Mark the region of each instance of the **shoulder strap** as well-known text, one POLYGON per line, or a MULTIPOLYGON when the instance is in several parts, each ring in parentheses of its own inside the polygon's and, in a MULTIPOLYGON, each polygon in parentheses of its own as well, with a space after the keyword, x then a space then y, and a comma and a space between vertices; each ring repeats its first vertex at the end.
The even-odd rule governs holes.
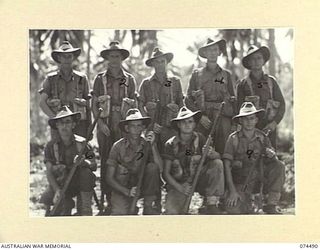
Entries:
POLYGON ((56 162, 57 165, 60 164, 60 160, 59 151, 58 144, 56 143, 54 143, 53 146, 54 155, 56 162))
POLYGON ((270 92, 271 99, 273 99, 273 84, 272 80, 268 75, 268 81, 267 79, 268 85, 270 92))
POLYGON ((253 90, 252 83, 252 82, 249 75, 245 78, 246 83, 247 83, 251 93, 251 95, 255 95, 253 90))
POLYGON ((105 73, 100 77, 102 77, 102 81, 104 90, 104 95, 107 95, 107 74, 105 73))

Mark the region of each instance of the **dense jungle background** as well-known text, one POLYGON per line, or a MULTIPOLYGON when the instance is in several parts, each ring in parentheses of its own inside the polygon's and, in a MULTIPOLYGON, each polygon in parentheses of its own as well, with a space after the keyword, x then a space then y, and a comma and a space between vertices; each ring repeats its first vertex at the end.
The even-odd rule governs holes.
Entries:
MULTIPOLYGON (((91 88, 96 74, 106 69, 106 64, 99 55, 101 50, 109 45, 110 41, 117 40, 132 54, 123 64, 124 68, 135 76, 138 90, 141 80, 153 73, 150 68, 145 66, 144 61, 150 57, 154 48, 158 46, 164 50, 174 52, 174 58, 169 67, 170 71, 181 78, 183 90, 185 93, 193 69, 204 65, 204 61, 198 56, 198 49, 204 44, 209 36, 214 39, 223 38, 227 41, 227 53, 220 57, 218 63, 223 67, 229 70, 234 74, 235 80, 243 78, 247 73, 241 64, 241 59, 247 50, 249 44, 266 45, 270 48, 271 54, 270 60, 265 66, 265 72, 276 77, 286 101, 286 112, 284 118, 278 127, 278 157, 286 164, 286 180, 281 199, 281 206, 287 214, 294 214, 295 203, 294 166, 293 93, 293 29, 279 29, 186 29, 144 30, 29 30, 29 61, 30 69, 29 73, 30 87, 30 198, 29 207, 31 216, 44 216, 44 211, 38 201, 40 196, 47 184, 45 173, 45 166, 43 162, 43 150, 50 137, 46 116, 39 108, 40 96, 38 92, 46 75, 56 70, 57 66, 51 57, 51 51, 59 47, 61 41, 68 40, 75 47, 80 47, 83 51, 74 64, 74 68, 87 74, 91 88)), ((200 197, 195 196, 192 203, 192 213, 196 214, 201 202, 200 197)), ((92 143, 97 151, 97 142, 94 137, 92 143)), ((99 185, 96 189, 99 196, 99 185)), ((96 207, 94 213, 98 213, 96 207)), ((98 170, 96 174, 99 179, 98 170)))

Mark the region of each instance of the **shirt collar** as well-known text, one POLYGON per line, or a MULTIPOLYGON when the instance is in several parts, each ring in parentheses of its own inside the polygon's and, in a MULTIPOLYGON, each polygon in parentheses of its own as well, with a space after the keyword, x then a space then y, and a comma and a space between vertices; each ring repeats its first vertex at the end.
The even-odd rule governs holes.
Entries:
POLYGON ((255 129, 254 133, 254 137, 253 135, 252 139, 248 139, 244 134, 242 130, 239 131, 239 137, 242 137, 248 140, 252 141, 256 140, 259 136, 259 133, 257 129, 255 129))
MULTIPOLYGON (((67 146, 63 144, 63 142, 60 136, 60 135, 56 137, 55 141, 58 143, 62 144, 65 146, 67 146)), ((76 142, 74 134, 72 134, 71 140, 71 144, 69 146, 74 144, 76 142)))
MULTIPOLYGON (((150 81, 154 80, 160 83, 160 81, 155 73, 154 73, 150 79, 150 81)), ((165 79, 169 78, 168 77, 166 72, 165 75, 165 79)))
POLYGON ((222 69, 217 63, 217 66, 215 70, 213 71, 208 68, 208 65, 206 65, 205 70, 206 71, 213 74, 216 74, 222 71, 222 69))
MULTIPOLYGON (((175 143, 182 143, 181 136, 180 138, 180 134, 179 132, 178 135, 176 135, 175 139, 175 143)), ((193 132, 191 139, 190 143, 191 141, 191 143, 195 140, 196 136, 196 132, 193 132)))
POLYGON ((61 78, 67 81, 71 81, 72 79, 72 82, 75 78, 75 75, 73 69, 71 72, 70 76, 66 78, 65 77, 62 73, 60 69, 58 73, 59 78, 61 78))
POLYGON ((268 80, 268 75, 263 72, 262 73, 262 77, 259 79, 255 78, 255 75, 254 77, 251 71, 249 75, 249 76, 253 82, 266 81, 268 80))
POLYGON ((125 73, 123 69, 121 67, 119 73, 117 76, 112 75, 110 70, 108 69, 105 73, 105 74, 114 78, 120 78, 125 76, 125 73))
MULTIPOLYGON (((129 139, 125 137, 124 138, 124 144, 126 149, 131 145, 129 139)), ((141 141, 140 139, 140 145, 138 146, 140 146, 144 145, 144 141, 143 137, 140 137, 141 141)))

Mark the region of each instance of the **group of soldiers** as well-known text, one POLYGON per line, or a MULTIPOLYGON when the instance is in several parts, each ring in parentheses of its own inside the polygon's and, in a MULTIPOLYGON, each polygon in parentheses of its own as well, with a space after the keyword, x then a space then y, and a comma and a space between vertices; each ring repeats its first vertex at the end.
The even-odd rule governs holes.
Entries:
POLYGON ((155 48, 150 58, 145 62, 146 66, 154 68, 154 74, 142 81, 138 91, 134 76, 123 69, 122 62, 130 56, 129 51, 125 49, 115 40, 99 54, 107 61, 107 69, 95 77, 91 93, 86 75, 73 69, 72 63, 81 53, 81 48, 75 48, 67 41, 51 54, 60 69, 47 76, 39 92, 41 96, 40 107, 48 117, 51 130, 51 140, 45 147, 45 161, 49 186, 39 200, 47 206, 46 216, 50 214, 51 207, 59 202, 62 204, 54 215, 71 215, 72 209, 76 206, 78 215, 92 215, 93 198, 96 178, 93 172, 97 169, 96 157, 88 141, 92 139, 93 125, 97 125, 97 139, 99 147, 101 196, 99 205, 104 205, 102 214, 120 215, 137 214, 136 204, 138 199, 143 199, 143 215, 174 214, 187 214, 193 192, 198 192, 203 198, 203 204, 199 210, 199 214, 246 214, 258 212, 252 201, 253 194, 259 194, 262 200, 260 210, 268 214, 280 214, 278 205, 285 175, 284 166, 278 159, 276 153, 276 127, 283 117, 285 110, 285 103, 280 89, 274 77, 264 73, 263 66, 271 58, 268 47, 251 45, 246 55, 242 59, 242 64, 249 72, 248 76, 236 84, 236 92, 231 73, 217 65, 217 58, 226 51, 226 41, 222 39, 217 41, 209 40, 198 50, 199 56, 206 59, 206 67, 193 70, 185 97, 183 94, 180 79, 168 72, 167 67, 174 57, 172 53, 155 48), (163 189, 167 190, 164 205, 161 201, 163 189), (70 172, 74 167, 75 171, 71 177, 70 172))

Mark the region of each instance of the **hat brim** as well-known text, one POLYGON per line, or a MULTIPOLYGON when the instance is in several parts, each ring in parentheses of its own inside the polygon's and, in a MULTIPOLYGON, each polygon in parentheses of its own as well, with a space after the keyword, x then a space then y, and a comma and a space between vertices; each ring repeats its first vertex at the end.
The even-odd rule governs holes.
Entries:
POLYGON ((172 60, 174 56, 173 53, 167 52, 169 53, 165 53, 161 55, 150 58, 146 60, 145 64, 150 67, 152 67, 152 62, 153 60, 158 58, 165 57, 167 61, 167 63, 170 63, 172 60))
POLYGON ((262 46, 258 49, 253 51, 244 57, 242 59, 242 65, 246 68, 250 70, 251 69, 249 64, 249 60, 250 56, 258 52, 260 52, 262 55, 264 59, 264 63, 266 63, 270 58, 270 52, 269 48, 265 46, 262 46))
POLYGON ((67 117, 69 117, 69 116, 73 118, 74 122, 77 123, 81 118, 81 113, 77 112, 75 112, 75 113, 63 115, 63 116, 56 117, 50 118, 48 122, 51 128, 56 129, 57 129, 56 124, 57 120, 67 117))
POLYGON ((151 118, 149 117, 141 117, 143 118, 138 118, 125 120, 121 120, 119 123, 119 127, 122 131, 126 132, 125 129, 125 125, 129 125, 127 124, 131 121, 143 121, 143 124, 147 127, 151 122, 151 118))
POLYGON ((232 120, 237 121, 235 122, 239 122, 239 119, 237 118, 248 116, 255 114, 259 115, 260 114, 264 113, 265 111, 264 109, 261 109, 254 111, 243 114, 239 114, 233 117, 232 120))
POLYGON ((221 39, 221 40, 209 43, 204 46, 200 48, 199 48, 198 52, 201 57, 206 58, 207 58, 205 54, 205 51, 207 48, 217 44, 218 45, 221 52, 221 53, 225 53, 226 49, 226 41, 223 39, 221 39))
POLYGON ((56 50, 52 51, 51 56, 53 59, 55 61, 59 63, 61 62, 59 61, 58 56, 61 54, 68 53, 72 53, 74 55, 74 59, 75 59, 80 55, 81 51, 81 49, 79 48, 72 48, 74 49, 62 50, 56 50))
POLYGON ((119 51, 121 53, 122 59, 123 60, 127 59, 128 58, 130 54, 128 50, 124 49, 104 49, 106 50, 102 50, 100 53, 100 56, 107 60, 108 60, 108 56, 110 52, 115 51, 119 51))
POLYGON ((176 130, 180 130, 179 129, 177 125, 178 122, 189 118, 192 117, 194 117, 195 122, 197 125, 200 120, 202 116, 202 112, 200 111, 195 111, 197 112, 193 112, 185 116, 177 118, 172 119, 171 122, 171 127, 176 130))

